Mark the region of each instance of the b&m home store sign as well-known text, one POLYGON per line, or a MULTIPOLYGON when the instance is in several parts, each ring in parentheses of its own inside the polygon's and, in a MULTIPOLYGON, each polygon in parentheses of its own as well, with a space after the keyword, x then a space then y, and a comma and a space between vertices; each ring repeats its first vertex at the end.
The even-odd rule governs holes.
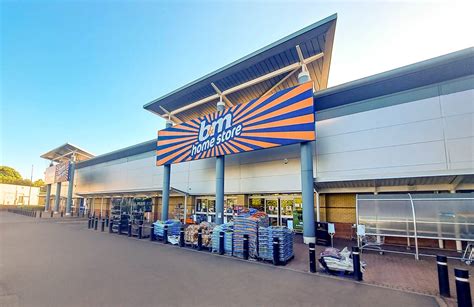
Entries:
POLYGON ((313 88, 312 81, 301 85, 280 91, 270 96, 265 96, 244 104, 240 104, 228 109, 208 115, 168 128, 159 131, 157 145, 157 165, 162 165, 251 151, 288 145, 302 142, 315 140, 313 97, 313 88))

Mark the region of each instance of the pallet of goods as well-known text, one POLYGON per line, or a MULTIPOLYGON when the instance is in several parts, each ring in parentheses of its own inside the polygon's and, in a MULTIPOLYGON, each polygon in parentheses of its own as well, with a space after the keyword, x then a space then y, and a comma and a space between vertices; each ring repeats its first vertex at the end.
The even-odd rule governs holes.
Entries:
POLYGON ((181 222, 177 220, 168 220, 163 222, 158 220, 154 224, 153 222, 154 228, 154 234, 159 237, 162 238, 165 225, 167 226, 168 234, 168 236, 179 236, 181 226, 181 222))
POLYGON ((219 238, 220 232, 224 232, 224 253, 227 255, 232 255, 233 247, 233 234, 234 222, 229 222, 231 223, 227 223, 219 225, 215 227, 214 228, 212 234, 212 251, 214 252, 218 252, 219 250, 219 238))
POLYGON ((291 230, 286 227, 280 226, 271 226, 269 227, 260 227, 258 232, 259 252, 259 257, 260 259, 269 261, 273 260, 273 238, 278 238, 280 243, 279 248, 279 261, 284 264, 291 260, 294 256, 293 250, 294 234, 291 230))
POLYGON ((233 255, 240 258, 243 258, 243 237, 246 233, 249 238, 249 256, 252 258, 258 258, 258 231, 259 227, 268 227, 269 223, 268 215, 263 212, 260 212, 254 209, 249 209, 249 211, 241 214, 235 217, 234 222, 233 249, 233 255))
POLYGON ((202 222, 198 225, 189 225, 185 230, 185 243, 188 244, 193 245, 197 245, 198 235, 198 231, 201 230, 202 232, 202 243, 204 247, 209 247, 211 243, 211 236, 212 230, 215 226, 215 224, 207 222, 202 222))

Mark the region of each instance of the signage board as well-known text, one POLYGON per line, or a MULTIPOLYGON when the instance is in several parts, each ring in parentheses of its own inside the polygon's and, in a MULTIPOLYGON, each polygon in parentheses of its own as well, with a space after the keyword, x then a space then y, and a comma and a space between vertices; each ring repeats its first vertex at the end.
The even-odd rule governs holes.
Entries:
POLYGON ((63 162, 56 165, 55 174, 55 181, 56 183, 60 182, 64 182, 69 180, 69 166, 70 168, 69 162, 63 162))
POLYGON ((247 103, 242 104, 177 125, 159 131, 157 143, 157 166, 208 158, 288 145, 302 142, 315 140, 313 96, 313 82, 309 82, 280 91, 272 95, 259 98, 247 103))
POLYGON ((54 165, 47 168, 46 169, 44 175, 45 173, 45 184, 53 184, 55 181, 55 176, 56 166, 54 165))

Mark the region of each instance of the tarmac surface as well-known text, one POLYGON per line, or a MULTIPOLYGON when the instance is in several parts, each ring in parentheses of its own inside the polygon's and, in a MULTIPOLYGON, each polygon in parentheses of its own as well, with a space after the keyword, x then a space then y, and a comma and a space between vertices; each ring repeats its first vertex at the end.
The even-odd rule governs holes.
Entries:
POLYGON ((87 229, 87 222, 70 219, 37 219, 0 211, 0 306, 208 306, 417 306, 438 306, 439 300, 433 297, 379 287, 311 274, 238 259, 151 242, 87 229))

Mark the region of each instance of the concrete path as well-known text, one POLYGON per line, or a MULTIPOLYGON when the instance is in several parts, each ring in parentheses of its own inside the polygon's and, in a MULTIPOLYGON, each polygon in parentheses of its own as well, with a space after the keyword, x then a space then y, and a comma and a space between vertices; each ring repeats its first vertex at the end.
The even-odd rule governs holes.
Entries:
POLYGON ((268 265, 263 265, 160 244, 86 229, 86 223, 82 223, 34 219, 0 211, 0 306, 200 306, 385 306, 437 306, 437 300, 432 297, 403 292, 278 268, 268 265))

